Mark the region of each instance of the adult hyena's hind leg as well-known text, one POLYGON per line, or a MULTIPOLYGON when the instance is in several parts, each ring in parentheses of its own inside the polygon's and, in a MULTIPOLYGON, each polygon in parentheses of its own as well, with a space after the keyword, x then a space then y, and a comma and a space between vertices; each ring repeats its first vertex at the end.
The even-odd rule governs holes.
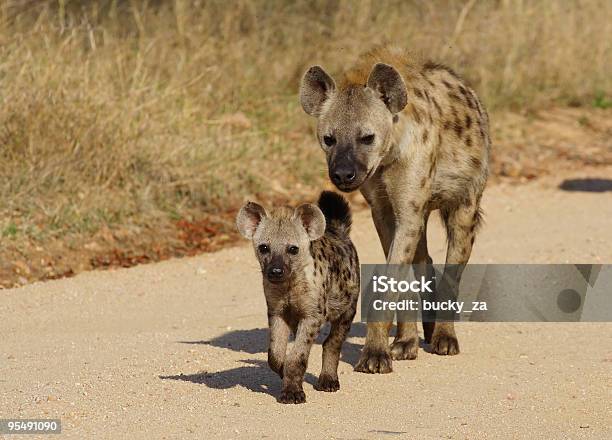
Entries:
MULTIPOLYGON (((477 231, 478 227, 481 223, 482 213, 480 209, 480 197, 475 197, 459 205, 442 209, 441 214, 447 230, 447 238, 448 242, 445 269, 441 282, 436 291, 437 301, 443 301, 456 298, 462 273, 469 260, 477 231)), ((456 316, 446 316, 438 314, 438 318, 443 320, 436 322, 431 339, 431 347, 433 352, 440 355, 455 355, 459 353, 459 343, 455 333, 453 320, 456 316)))

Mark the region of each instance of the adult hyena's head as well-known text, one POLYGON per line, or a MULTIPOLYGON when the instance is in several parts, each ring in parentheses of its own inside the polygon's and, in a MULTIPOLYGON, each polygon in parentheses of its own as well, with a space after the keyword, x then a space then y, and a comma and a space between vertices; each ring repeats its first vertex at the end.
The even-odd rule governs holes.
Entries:
POLYGON ((323 236, 326 224, 325 218, 319 207, 311 204, 304 204, 295 209, 288 207, 280 207, 268 212, 259 204, 252 202, 248 202, 239 211, 236 222, 239 232, 246 238, 252 240, 256 256, 260 264, 263 276, 271 284, 283 284, 291 280, 295 272, 303 269, 312 259, 310 252, 310 242, 323 236))
POLYGON ((370 73, 366 84, 351 84, 338 88, 332 78, 319 66, 313 66, 305 74, 302 80, 300 91, 301 104, 306 113, 318 118, 317 138, 327 157, 329 177, 336 187, 342 191, 349 192, 357 189, 374 173, 391 145, 394 118, 405 106, 407 102, 406 86, 400 74, 391 66, 380 63, 375 65, 370 73))

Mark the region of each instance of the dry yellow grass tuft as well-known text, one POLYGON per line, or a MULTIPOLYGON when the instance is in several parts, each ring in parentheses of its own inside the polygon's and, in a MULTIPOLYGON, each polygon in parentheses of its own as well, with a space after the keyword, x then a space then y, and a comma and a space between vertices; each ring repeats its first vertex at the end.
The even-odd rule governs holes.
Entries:
POLYGON ((374 43, 391 42, 453 66, 469 80, 493 112, 510 108, 538 108, 553 103, 585 105, 608 102, 612 81, 612 2, 604 0, 544 1, 404 1, 242 0, 232 1, 174 0, 38 1, 6 0, 0 3, 0 236, 3 243, 41 243, 75 234, 93 235, 103 227, 119 227, 141 233, 141 228, 232 208, 246 196, 270 192, 286 197, 324 184, 325 163, 313 140, 310 119, 301 112, 296 96, 299 79, 309 63, 317 62, 336 72, 374 43))

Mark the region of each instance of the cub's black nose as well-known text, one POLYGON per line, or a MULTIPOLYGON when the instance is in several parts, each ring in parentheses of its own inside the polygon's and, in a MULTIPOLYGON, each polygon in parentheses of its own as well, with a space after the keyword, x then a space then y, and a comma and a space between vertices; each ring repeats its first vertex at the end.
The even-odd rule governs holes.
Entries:
POLYGON ((284 269, 281 267, 269 267, 266 274, 268 279, 273 280, 279 280, 283 278, 284 276, 284 269))
POLYGON ((352 183, 356 177, 356 173, 354 168, 344 167, 337 167, 332 173, 331 178, 334 184, 339 185, 344 185, 352 183))

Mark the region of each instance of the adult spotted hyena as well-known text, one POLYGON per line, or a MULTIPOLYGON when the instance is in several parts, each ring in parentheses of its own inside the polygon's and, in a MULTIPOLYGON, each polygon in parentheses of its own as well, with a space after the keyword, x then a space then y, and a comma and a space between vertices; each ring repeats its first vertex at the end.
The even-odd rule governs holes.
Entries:
MULTIPOLYGON (((337 188, 347 192, 359 189, 369 204, 374 222, 389 264, 413 263, 423 271, 432 261, 427 251, 426 229, 430 213, 438 208, 446 227, 448 243, 444 279, 460 280, 463 265, 468 262, 481 217, 480 202, 487 178, 490 146, 488 116, 474 91, 452 70, 444 65, 418 60, 405 51, 389 47, 378 47, 361 57, 355 66, 346 71, 338 85, 320 66, 313 66, 304 74, 300 91, 301 104, 307 113, 318 118, 317 137, 327 157, 329 176, 337 188)), ((416 322, 398 322, 397 335, 389 348, 387 341, 392 322, 369 323, 364 349, 355 369, 362 372, 385 373, 392 371, 392 359, 413 359, 417 357, 418 339, 416 322)), ((459 354, 459 346, 452 322, 423 322, 425 338, 434 352, 441 355, 459 354)))

